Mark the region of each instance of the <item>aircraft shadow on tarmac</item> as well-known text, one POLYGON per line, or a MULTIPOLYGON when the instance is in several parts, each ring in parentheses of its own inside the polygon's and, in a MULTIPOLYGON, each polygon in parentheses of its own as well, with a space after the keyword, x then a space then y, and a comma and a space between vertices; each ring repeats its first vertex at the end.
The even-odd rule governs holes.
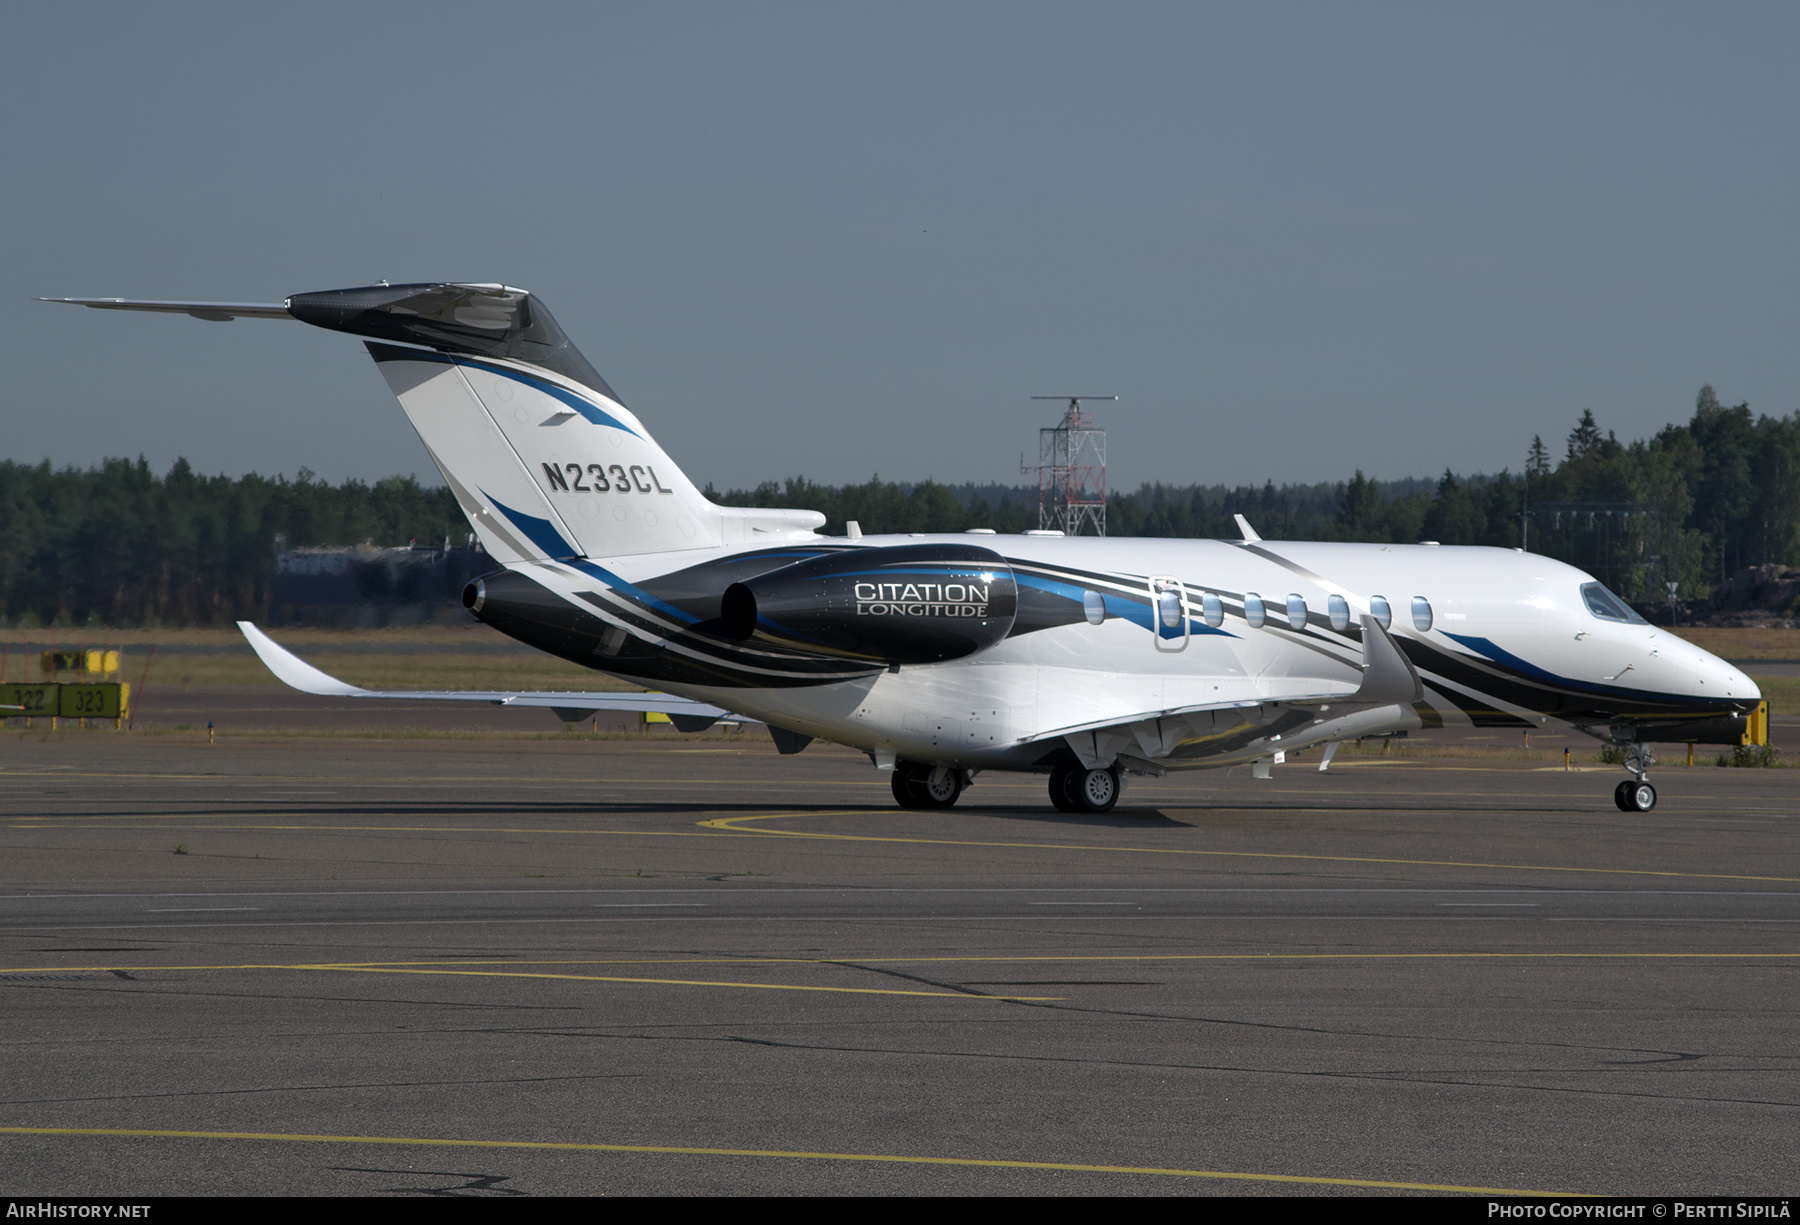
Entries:
POLYGON ((1093 826, 1107 828, 1190 828, 1191 823, 1174 819, 1155 809, 1129 810, 1118 809, 1102 814, 1064 813, 1033 808, 991 808, 970 806, 966 814, 1060 826, 1093 826))
POLYGON ((413 1194, 436 1197, 477 1198, 528 1195, 527 1191, 499 1186, 509 1180, 511 1176, 461 1172, 389 1169, 358 1167, 326 1167, 335 1172, 392 1175, 415 1179, 436 1177, 467 1180, 460 1184, 445 1187, 405 1186, 378 1188, 378 1192, 392 1194, 413 1194))

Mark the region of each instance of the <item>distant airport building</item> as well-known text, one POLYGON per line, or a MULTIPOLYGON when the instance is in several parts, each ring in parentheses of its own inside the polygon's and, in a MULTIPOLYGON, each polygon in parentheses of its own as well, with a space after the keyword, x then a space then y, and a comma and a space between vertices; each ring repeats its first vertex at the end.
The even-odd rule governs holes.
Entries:
POLYGON ((422 546, 379 548, 368 542, 349 548, 309 547, 290 549, 279 535, 275 542, 269 618, 272 624, 339 628, 373 628, 471 619, 461 605, 461 590, 472 579, 500 568, 472 537, 464 545, 422 546))

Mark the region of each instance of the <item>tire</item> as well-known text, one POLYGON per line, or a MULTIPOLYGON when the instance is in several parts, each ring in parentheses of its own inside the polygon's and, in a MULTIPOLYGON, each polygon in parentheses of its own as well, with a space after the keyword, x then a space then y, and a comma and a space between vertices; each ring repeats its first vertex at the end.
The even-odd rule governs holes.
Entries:
POLYGON ((1631 811, 1643 813, 1654 808, 1657 797, 1655 788, 1647 782, 1638 782, 1629 785, 1629 790, 1625 793, 1631 805, 1631 811))
POLYGON ((963 773, 955 768, 901 761, 896 763, 891 780, 891 789, 896 802, 905 810, 934 810, 951 808, 964 790, 963 773))
POLYGON ((1081 811, 1076 800, 1073 796, 1071 785, 1072 777, 1082 772, 1078 769, 1064 766, 1052 770, 1049 780, 1049 794, 1052 804, 1058 811, 1071 813, 1081 811))
POLYGON ((1068 784, 1071 798, 1077 806, 1078 811, 1095 814, 1108 813, 1115 805, 1122 791, 1118 774, 1114 770, 1104 769, 1072 771, 1068 784))
POLYGON ((916 810, 922 807, 912 785, 917 766, 913 763, 904 761, 896 762, 891 778, 891 789, 895 800, 902 809, 916 810))
POLYGON ((1626 812, 1634 811, 1628 792, 1633 785, 1633 780, 1627 779, 1619 782, 1615 788, 1613 796, 1616 807, 1621 811, 1626 812))

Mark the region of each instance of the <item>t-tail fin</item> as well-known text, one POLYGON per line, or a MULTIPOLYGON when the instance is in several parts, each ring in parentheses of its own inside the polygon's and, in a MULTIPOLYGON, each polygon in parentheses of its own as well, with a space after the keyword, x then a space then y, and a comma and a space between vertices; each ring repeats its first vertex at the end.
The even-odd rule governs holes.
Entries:
POLYGON ((567 338, 548 311, 527 292, 497 285, 428 284, 362 288, 290 297, 289 311, 304 322, 370 337, 367 347, 487 549, 501 563, 573 555, 600 557, 710 547, 724 541, 721 514, 686 477, 567 338))
POLYGON ((294 295, 281 304, 199 303, 113 299, 56 299, 96 308, 184 313, 205 319, 292 317, 319 327, 360 335, 489 553, 501 564, 566 556, 602 557, 713 547, 808 532, 825 522, 818 512, 718 507, 704 497, 563 333, 550 313, 528 292, 496 284, 422 283, 372 286, 294 295))

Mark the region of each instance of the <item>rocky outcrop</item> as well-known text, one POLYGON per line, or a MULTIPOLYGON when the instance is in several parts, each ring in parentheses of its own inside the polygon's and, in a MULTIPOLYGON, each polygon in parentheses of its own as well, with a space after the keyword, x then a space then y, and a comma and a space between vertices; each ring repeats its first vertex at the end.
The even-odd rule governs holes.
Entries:
POLYGON ((1800 628, 1800 569, 1770 563, 1741 569, 1703 599, 1681 601, 1678 609, 1673 611, 1667 602, 1634 604, 1641 615, 1656 624, 1669 624, 1672 611, 1679 617, 1680 624, 1694 626, 1768 628, 1800 628))

